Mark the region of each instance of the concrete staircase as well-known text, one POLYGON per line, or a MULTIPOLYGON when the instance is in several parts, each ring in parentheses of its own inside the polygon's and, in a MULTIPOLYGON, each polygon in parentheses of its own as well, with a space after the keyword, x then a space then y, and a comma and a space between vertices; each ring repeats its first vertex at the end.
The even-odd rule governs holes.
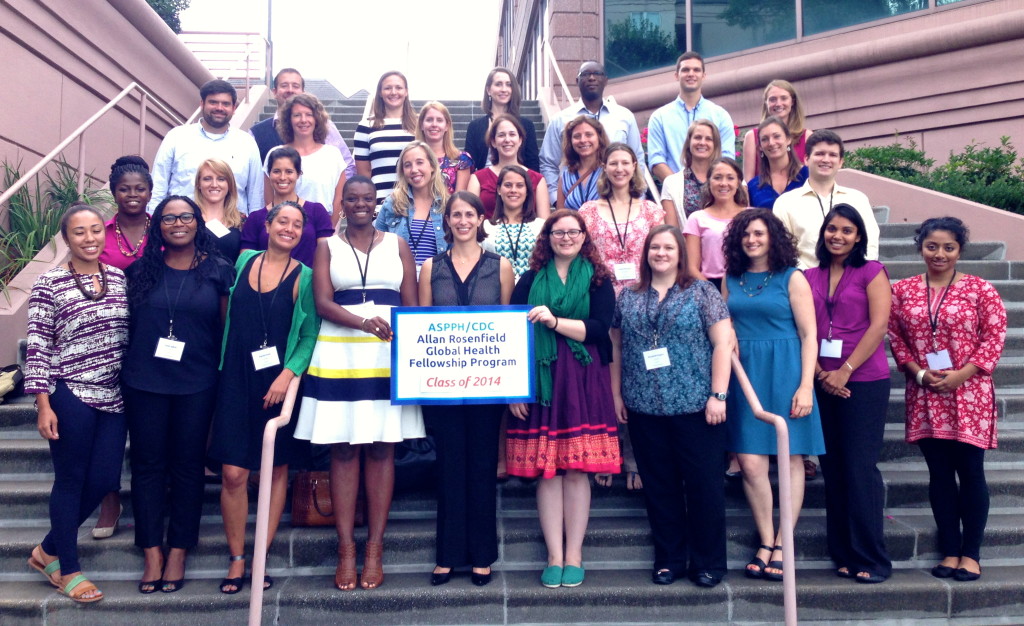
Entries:
MULTIPOLYGON (((376 591, 339 592, 332 587, 337 542, 332 529, 292 529, 285 520, 267 564, 277 584, 265 597, 264 624, 351 624, 770 623, 782 621, 782 584, 748 580, 741 571, 758 541, 740 485, 727 484, 729 574, 721 586, 707 591, 682 581, 664 588, 649 582, 652 549, 641 496, 626 491, 619 477, 611 490, 594 490, 591 521, 585 547, 587 582, 577 589, 545 590, 537 581, 546 556, 535 510, 534 487, 512 480, 499 488, 500 556, 491 585, 476 589, 461 575, 444 587, 431 588, 427 577, 434 564, 434 498, 428 488, 397 492, 385 541, 386 583, 376 591)), ((808 483, 804 512, 796 530, 798 600, 801 623, 1024 623, 1024 318, 1024 263, 1002 261, 1003 245, 997 242, 971 243, 959 268, 993 281, 1007 303, 1011 331, 996 376, 1000 422, 1000 449, 986 455, 992 506, 983 553, 984 578, 971 584, 935 579, 928 572, 936 561, 934 525, 927 500, 927 471, 917 448, 903 443, 903 380, 895 372, 881 463, 886 486, 886 539, 896 570, 888 582, 870 587, 835 577, 826 550, 822 479, 808 483)), ((79 537, 84 570, 108 595, 99 605, 79 606, 60 596, 24 563, 47 527, 47 500, 52 476, 47 445, 35 431, 35 414, 28 399, 0 405, 0 624, 216 624, 244 624, 249 592, 227 597, 217 592, 217 583, 226 571, 228 553, 220 522, 217 485, 207 485, 200 545, 188 558, 188 584, 179 593, 142 596, 134 589, 142 567, 141 552, 134 546, 129 492, 122 493, 126 509, 121 529, 111 540, 92 541, 87 521, 79 537)), ((919 273, 923 267, 910 242, 913 224, 882 224, 882 254, 893 280, 919 273)), ((882 222, 888 211, 876 208, 882 222)), ((122 484, 129 485, 127 466, 122 484)))
MULTIPOLYGON (((353 139, 356 128, 362 117, 366 102, 362 99, 356 99, 324 101, 323 103, 327 112, 331 117, 349 148, 353 148, 353 139)), ((460 100, 443 102, 453 117, 454 135, 453 140, 460 150, 464 148, 466 128, 471 121, 482 115, 479 101, 460 100)), ((538 144, 543 143, 544 125, 539 104, 535 101, 526 101, 522 103, 520 114, 534 121, 538 135, 538 144)), ((272 117, 276 109, 276 102, 271 100, 262 112, 261 119, 272 117)), ((418 112, 427 100, 413 100, 413 109, 418 112)))

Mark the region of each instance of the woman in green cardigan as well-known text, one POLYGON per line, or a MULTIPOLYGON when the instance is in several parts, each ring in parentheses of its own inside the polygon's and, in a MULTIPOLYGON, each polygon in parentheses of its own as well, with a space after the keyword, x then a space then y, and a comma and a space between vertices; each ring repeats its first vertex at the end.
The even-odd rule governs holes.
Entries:
MULTIPOLYGON (((231 291, 222 347, 220 389, 214 418, 209 456, 222 464, 221 508, 230 556, 228 574, 220 583, 220 592, 233 595, 242 589, 245 571, 244 541, 248 507, 247 483, 250 471, 259 471, 264 427, 268 420, 277 417, 290 382, 307 370, 320 325, 313 298, 311 269, 291 258, 290 253, 299 242, 305 222, 305 213, 295 202, 283 202, 268 212, 265 227, 269 236, 266 252, 250 250, 241 253, 236 264, 237 279, 231 291)), ((268 547, 274 536, 285 504, 290 445, 294 423, 279 432, 276 440, 271 495, 268 547)), ((268 590, 273 582, 268 575, 262 583, 268 590)))

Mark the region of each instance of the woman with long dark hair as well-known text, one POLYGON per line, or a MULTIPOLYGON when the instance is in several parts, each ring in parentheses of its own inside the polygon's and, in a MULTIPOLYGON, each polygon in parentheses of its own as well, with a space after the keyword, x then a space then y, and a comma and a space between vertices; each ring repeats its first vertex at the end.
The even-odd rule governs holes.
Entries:
POLYGON ((775 116, 768 116, 757 127, 759 140, 759 155, 757 161, 757 175, 749 181, 747 185, 751 206, 762 208, 771 209, 779 196, 785 192, 800 188, 808 178, 808 168, 793 154, 791 137, 785 122, 775 116))
POLYGON ((695 278, 710 281, 720 290, 725 274, 725 260, 722 245, 725 233, 734 217, 747 208, 749 200, 746 189, 742 182, 742 172, 739 165, 731 158, 725 157, 713 163, 709 171, 707 190, 703 197, 700 210, 693 212, 687 219, 683 228, 687 249, 688 273, 695 278))
POLYGON ((485 250, 498 254, 510 260, 517 281, 529 268, 529 262, 544 220, 537 216, 532 187, 526 169, 517 165, 503 167, 498 177, 498 189, 495 204, 495 211, 491 219, 484 221, 483 228, 487 238, 481 243, 485 250))
POLYGON ((480 169, 495 164, 491 159, 489 143, 486 138, 487 132, 494 118, 503 114, 511 114, 517 118, 524 131, 522 163, 527 168, 534 171, 540 171, 539 150, 535 125, 531 119, 519 115, 522 99, 520 87, 514 75, 509 69, 502 67, 495 67, 488 73, 481 105, 484 115, 473 120, 466 128, 465 150, 472 157, 474 169, 480 169))
POLYGON ((139 588, 140 593, 176 592, 184 586, 186 553, 197 545, 202 506, 204 463, 209 427, 216 400, 218 359, 229 290, 234 280, 234 270, 217 252, 214 236, 205 226, 200 208, 191 198, 170 195, 157 206, 151 221, 149 241, 141 259, 128 268, 128 292, 131 314, 131 333, 121 377, 131 444, 132 497, 136 529, 135 544, 144 550, 145 565, 139 588), (167 551, 164 555, 164 516, 170 517, 166 532, 167 551))

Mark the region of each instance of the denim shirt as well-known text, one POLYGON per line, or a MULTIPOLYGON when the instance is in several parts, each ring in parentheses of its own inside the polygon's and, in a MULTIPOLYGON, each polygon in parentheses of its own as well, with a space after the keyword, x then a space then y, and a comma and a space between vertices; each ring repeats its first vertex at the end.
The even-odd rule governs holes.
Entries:
MULTIPOLYGON (((381 231, 394 233, 408 242, 411 242, 410 231, 411 215, 403 216, 396 213, 394 209, 394 196, 390 195, 383 201, 373 227, 381 231)), ((435 198, 430 210, 430 218, 433 224, 437 249, 437 253, 445 252, 448 248, 448 244, 444 238, 443 218, 444 208, 440 198, 435 198)), ((411 191, 409 195, 411 208, 413 200, 411 191)), ((412 251, 415 257, 415 250, 412 251)))

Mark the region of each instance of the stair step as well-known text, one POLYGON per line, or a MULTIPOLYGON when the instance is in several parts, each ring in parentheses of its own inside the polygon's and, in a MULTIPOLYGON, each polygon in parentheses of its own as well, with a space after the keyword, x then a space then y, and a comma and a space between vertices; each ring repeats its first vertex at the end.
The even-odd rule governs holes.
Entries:
MULTIPOLYGON (((887 264, 893 261, 916 261, 921 263, 921 255, 913 241, 909 239, 894 239, 882 238, 880 242, 879 257, 882 262, 887 264)), ((972 242, 965 247, 961 256, 961 261, 974 260, 1001 260, 1005 258, 1006 248, 1005 243, 989 241, 972 242)))

